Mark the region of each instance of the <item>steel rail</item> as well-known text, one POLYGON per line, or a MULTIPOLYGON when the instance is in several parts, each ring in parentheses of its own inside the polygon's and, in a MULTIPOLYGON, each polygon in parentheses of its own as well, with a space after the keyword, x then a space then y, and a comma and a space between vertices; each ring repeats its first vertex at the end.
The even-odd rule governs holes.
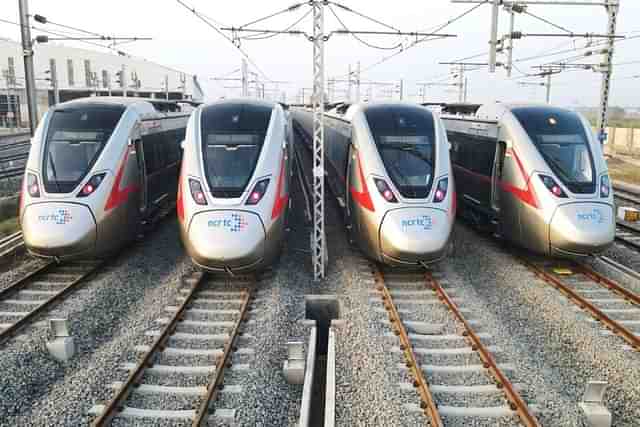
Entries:
MULTIPOLYGON (((0 331, 0 342, 3 342, 29 323, 34 318, 46 310, 50 309, 52 305, 60 301, 88 277, 97 271, 100 267, 104 265, 104 261, 90 265, 89 269, 83 273, 62 289, 56 294, 47 299, 41 304, 7 328, 0 331)), ((0 302, 5 299, 8 295, 16 292, 24 287, 35 277, 41 274, 47 273, 56 263, 52 261, 26 275, 12 284, 11 286, 0 293, 0 302)))
POLYGON ((156 354, 164 349, 168 340, 175 331, 178 325, 184 318, 184 314, 188 307, 191 303, 205 275, 203 273, 193 284, 187 296, 164 329, 162 333, 154 342, 133 371, 130 374, 126 381, 107 405, 102 413, 91 425, 95 427, 102 426, 109 426, 114 417, 124 408, 124 403, 134 389, 139 383, 142 378, 144 373, 147 368, 153 366, 156 354))
POLYGON ((23 152, 25 153, 20 153, 12 154, 0 157, 0 163, 4 163, 14 161, 21 160, 25 160, 27 159, 29 154, 28 152, 23 152))
POLYGON ((216 400, 224 377, 224 372, 225 368, 231 365, 230 358, 231 354, 235 351, 235 345, 239 335, 242 323, 247 321, 247 314, 252 298, 252 289, 243 289, 243 301, 240 310, 240 315, 231 332, 228 340, 225 344, 223 353, 216 362, 216 368, 207 388, 207 393, 201 401, 192 424, 193 427, 205 427, 208 425, 209 411, 209 406, 211 402, 216 400))
POLYGON ((15 280, 7 287, 0 292, 0 301, 4 299, 11 294, 18 291, 28 284, 32 277, 47 272, 55 263, 53 260, 43 265, 37 267, 37 268, 30 271, 23 276, 15 280))
POLYGON ((624 299, 628 302, 636 306, 640 307, 640 296, 625 288, 620 285, 619 284, 584 264, 580 263, 576 265, 581 273, 588 277, 601 286, 611 291, 624 299))
MULTIPOLYGON (((626 238, 627 237, 620 236, 616 233, 615 239, 619 241, 628 246, 640 251, 640 243, 635 242, 626 238)), ((622 222, 618 221, 617 220, 616 227, 628 232, 640 235, 640 229, 628 225, 622 222)))
POLYGON ((394 303, 391 294, 385 284, 384 277, 381 271, 377 268, 372 266, 375 281, 377 284, 376 288, 381 292, 385 308, 388 312, 390 321, 395 334, 399 336, 401 342, 401 346, 406 362, 406 364, 414 379, 414 385, 417 389, 421 399, 420 407, 424 410, 426 416, 429 417, 432 427, 440 427, 444 426, 443 422, 438 411, 437 406, 421 368, 416 359, 411 342, 394 303))
POLYGON ((637 280, 640 280, 640 272, 634 270, 629 267, 618 262, 608 257, 603 255, 598 255, 598 259, 608 265, 624 273, 625 274, 630 276, 637 280))
POLYGON ((24 247, 24 243, 23 236, 21 231, 18 231, 0 240, 0 260, 15 252, 20 248, 24 247))
POLYGON ((640 205, 640 198, 634 196, 637 196, 627 191, 621 190, 617 190, 614 194, 614 199, 618 198, 622 200, 640 205), (622 194, 619 192, 622 191, 622 194))
POLYGON ((484 345, 481 340, 476 334, 457 306, 435 278, 428 271, 425 275, 426 281, 437 295, 442 303, 447 306, 456 319, 461 323, 465 330, 462 335, 470 341, 473 350, 477 352, 483 362, 484 366, 494 378, 498 388, 503 390, 509 403, 510 408, 515 411, 518 415, 522 424, 528 427, 542 427, 537 419, 529 409, 526 403, 506 376, 499 368, 494 358, 491 353, 484 345))
POLYGON ((597 321, 603 323, 614 335, 620 335, 635 351, 640 351, 640 338, 636 336, 628 329, 616 321, 612 319, 595 306, 565 284, 553 275, 531 262, 521 257, 520 261, 538 276, 565 295, 572 302, 582 309, 586 311, 597 321))

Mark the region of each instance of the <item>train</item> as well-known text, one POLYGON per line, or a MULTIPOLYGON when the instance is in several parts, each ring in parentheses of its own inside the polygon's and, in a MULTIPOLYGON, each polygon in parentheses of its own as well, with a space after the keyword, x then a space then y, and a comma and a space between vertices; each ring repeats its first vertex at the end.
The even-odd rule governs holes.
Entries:
POLYGON ((230 99, 199 106, 189 119, 185 140, 177 201, 177 208, 181 239, 192 261, 203 270, 227 273, 231 275, 261 271, 268 268, 276 261, 284 242, 290 200, 289 193, 292 163, 291 141, 292 135, 290 115, 284 106, 278 103, 239 99, 230 99))
POLYGON ((451 157, 458 191, 457 195, 460 216, 516 245, 541 255, 562 258, 577 258, 596 254, 605 250, 613 243, 615 235, 615 223, 613 191, 601 145, 594 135, 587 120, 578 113, 567 109, 546 105, 493 103, 489 104, 446 104, 442 106, 442 116, 451 146, 451 157))
POLYGON ((175 202, 181 154, 180 143, 184 138, 189 115, 175 102, 152 99, 116 97, 88 97, 62 103, 50 108, 39 124, 32 139, 21 191, 19 217, 26 249, 35 256, 60 260, 101 258, 111 255, 136 238, 148 222, 175 202))
MULTIPOLYGON (((325 161, 327 182, 344 213, 344 219, 350 238, 368 258, 395 267, 419 267, 440 261, 449 253, 456 208, 455 188, 449 154, 449 144, 444 126, 437 113, 417 104, 397 102, 336 104, 324 115, 325 161)), ((311 144, 313 117, 308 109, 300 108, 292 111, 294 122, 307 144, 311 144)))

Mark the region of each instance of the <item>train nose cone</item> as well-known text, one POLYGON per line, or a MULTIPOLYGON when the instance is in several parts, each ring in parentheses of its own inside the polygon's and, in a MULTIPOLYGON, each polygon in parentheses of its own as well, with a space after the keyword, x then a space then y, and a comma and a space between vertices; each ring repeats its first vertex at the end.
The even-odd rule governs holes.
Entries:
POLYGON ((380 227, 380 240, 382 255, 392 262, 414 264, 420 262, 429 262, 437 260, 444 256, 451 231, 451 221, 446 212, 442 210, 426 208, 403 208, 391 211, 386 214, 380 227))
POLYGON ((265 232, 264 227, 258 215, 252 212, 228 210, 218 210, 198 213, 193 218, 189 227, 188 235, 190 255, 196 263, 205 268, 216 270, 227 268, 236 269, 248 268, 261 261, 264 256, 264 248, 265 232))
POLYGON ((45 202, 28 205, 24 210, 21 222, 25 244, 30 251, 41 256, 54 256, 63 258, 82 253, 94 251, 96 242, 96 224, 90 209, 84 205, 68 203, 45 202))
POLYGON ((574 203, 558 207, 554 213, 549 227, 551 252, 570 253, 580 255, 586 255, 601 252, 613 243, 615 236, 615 219, 612 205, 601 203, 574 203))

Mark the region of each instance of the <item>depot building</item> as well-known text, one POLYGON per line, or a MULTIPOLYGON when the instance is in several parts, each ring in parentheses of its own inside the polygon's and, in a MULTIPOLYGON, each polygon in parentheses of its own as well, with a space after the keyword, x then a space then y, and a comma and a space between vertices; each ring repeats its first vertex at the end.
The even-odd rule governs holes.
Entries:
MULTIPOLYGON (((204 95, 196 76, 139 58, 120 53, 105 53, 48 43, 34 45, 34 63, 38 111, 39 118, 54 104, 88 96, 127 96, 175 100, 186 99, 200 102, 204 95)), ((28 127, 28 115, 22 47, 20 43, 12 40, 0 39, 0 127, 28 127)))

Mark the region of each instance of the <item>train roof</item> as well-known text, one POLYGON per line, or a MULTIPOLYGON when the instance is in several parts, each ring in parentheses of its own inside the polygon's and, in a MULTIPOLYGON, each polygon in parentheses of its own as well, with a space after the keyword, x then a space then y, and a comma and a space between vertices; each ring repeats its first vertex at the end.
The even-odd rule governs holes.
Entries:
POLYGON ((180 103, 194 105, 199 104, 189 100, 166 100, 145 98, 127 97, 99 96, 87 97, 79 98, 55 105, 55 108, 63 108, 80 104, 95 104, 121 106, 126 108, 132 105, 149 104, 156 112, 180 112, 180 103))
POLYGON ((234 99, 230 99, 218 100, 202 104, 203 109, 204 108, 216 105, 241 104, 246 105, 268 107, 274 108, 277 105, 281 105, 280 103, 268 101, 251 99, 238 98, 234 99))
POLYGON ((525 108, 538 109, 546 109, 560 111, 573 111, 565 107, 551 105, 544 103, 538 103, 516 102, 509 103, 495 102, 496 103, 476 104, 470 104, 456 103, 452 104, 442 103, 427 103, 421 105, 440 106, 445 119, 448 116, 460 116, 480 120, 495 121, 500 120, 500 118, 505 112, 509 112, 515 109, 525 108))

